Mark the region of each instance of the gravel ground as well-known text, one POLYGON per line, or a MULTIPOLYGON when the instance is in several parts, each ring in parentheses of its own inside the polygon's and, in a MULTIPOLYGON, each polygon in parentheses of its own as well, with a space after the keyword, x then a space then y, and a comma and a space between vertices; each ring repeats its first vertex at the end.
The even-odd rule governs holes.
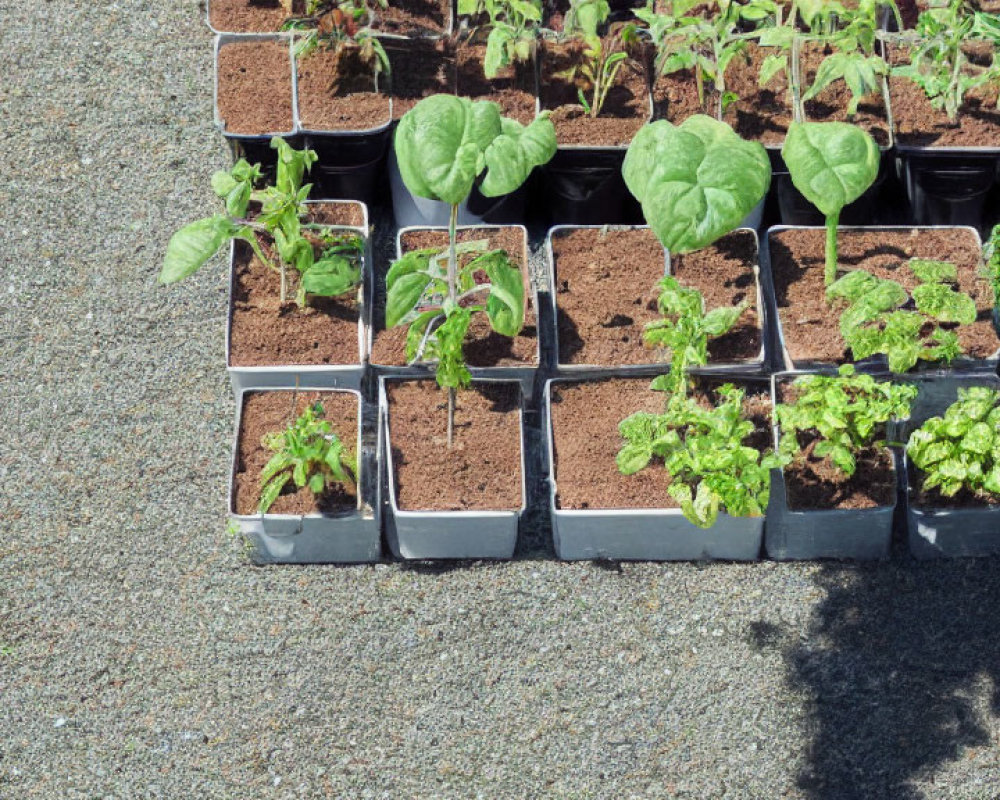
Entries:
POLYGON ((228 157, 211 124, 211 42, 197 2, 0 4, 0 214, 4 227, 0 264, 0 479, 0 798, 653 798, 991 798, 1000 796, 998 713, 1000 709, 1000 573, 994 560, 918 565, 901 554, 877 566, 561 564, 543 530, 525 540, 514 563, 481 565, 255 568, 226 528, 224 508, 233 408, 224 362, 225 266, 219 259, 183 285, 164 290, 153 283, 167 238, 177 226, 216 208, 206 177, 228 157))

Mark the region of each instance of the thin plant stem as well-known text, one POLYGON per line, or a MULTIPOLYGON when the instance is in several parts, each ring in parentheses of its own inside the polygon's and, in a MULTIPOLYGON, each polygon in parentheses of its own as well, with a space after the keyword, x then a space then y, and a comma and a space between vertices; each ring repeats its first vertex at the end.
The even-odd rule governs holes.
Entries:
MULTIPOLYGON (((452 204, 449 222, 448 290, 449 294, 449 299, 452 304, 457 304, 457 276, 458 272, 457 261, 457 220, 459 208, 458 204, 452 204)), ((450 449, 453 443, 454 417, 455 411, 456 391, 455 387, 448 387, 448 396, 447 444, 450 449)))
POLYGON ((837 230, 839 222, 839 211, 826 217, 826 239, 825 262, 825 285, 829 286, 835 281, 838 263, 837 234, 837 230))

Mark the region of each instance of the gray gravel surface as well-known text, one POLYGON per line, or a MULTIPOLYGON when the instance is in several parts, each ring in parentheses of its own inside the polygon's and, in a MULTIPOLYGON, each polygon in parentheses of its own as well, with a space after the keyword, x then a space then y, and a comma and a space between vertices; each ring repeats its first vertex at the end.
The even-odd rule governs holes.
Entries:
POLYGON ((211 43, 197 2, 20 4, 0 2, 0 424, 0 798, 991 798, 1000 796, 998 713, 1000 709, 1000 571, 995 560, 916 565, 903 554, 876 566, 563 564, 554 561, 544 528, 527 538, 515 563, 490 565, 255 568, 226 529, 224 510, 233 405, 224 368, 225 265, 219 259, 179 287, 158 288, 153 281, 169 234, 179 225, 216 208, 206 178, 228 158, 211 125, 211 43))

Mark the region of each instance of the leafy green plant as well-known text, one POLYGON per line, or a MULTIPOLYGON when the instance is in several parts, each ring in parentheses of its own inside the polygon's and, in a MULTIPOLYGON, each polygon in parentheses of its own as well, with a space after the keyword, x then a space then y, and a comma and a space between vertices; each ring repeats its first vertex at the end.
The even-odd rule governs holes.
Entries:
MULTIPOLYGON (((364 0, 342 0, 336 3, 325 0, 308 0, 306 16, 286 20, 282 29, 304 32, 295 42, 296 57, 303 58, 321 48, 339 53, 348 47, 356 47, 361 62, 371 67, 377 91, 380 74, 390 74, 391 66, 388 56, 381 42, 369 26, 373 16, 372 11, 364 0)), ((387 7, 387 0, 379 0, 378 5, 387 7)))
POLYGON ((997 224, 992 230, 983 250, 985 273, 991 284, 993 290, 995 302, 1000 302, 1000 224, 997 224))
POLYGON ((802 434, 818 439, 813 452, 818 458, 826 458, 849 478, 856 472, 856 455, 867 448, 886 446, 885 440, 877 437, 884 434, 884 424, 891 419, 905 419, 909 417, 910 403, 918 394, 915 386, 875 380, 871 375, 857 374, 853 365, 842 365, 837 376, 810 375, 797 378, 793 384, 795 395, 794 402, 777 404, 775 411, 781 433, 779 453, 793 460, 805 443, 802 434))
POLYGON ((951 285, 957 283, 957 268, 951 263, 912 258, 907 265, 920 281, 912 293, 913 310, 900 308, 911 303, 911 297, 899 283, 877 277, 861 270, 848 272, 828 288, 827 296, 829 300, 840 299, 848 303, 839 320, 841 334, 857 361, 879 353, 887 354, 890 369, 894 372, 906 372, 920 360, 950 362, 962 352, 955 331, 940 327, 939 323, 971 324, 976 320, 977 313, 974 301, 951 285))
POLYGON ((487 78, 495 78, 501 70, 517 62, 524 63, 530 62, 534 51, 536 35, 542 18, 542 0, 458 0, 458 14, 473 17, 485 14, 489 17, 489 31, 484 62, 484 73, 487 78))
POLYGON ((946 411, 943 416, 932 417, 911 434, 907 447, 907 456, 923 474, 923 486, 925 490, 936 489, 945 497, 953 497, 963 489, 976 495, 986 495, 989 502, 1000 502, 1000 392, 986 387, 958 388, 958 399, 946 411))
POLYGON ((263 264, 280 275, 280 299, 283 304, 287 298, 287 267, 294 267, 299 277, 295 301, 303 307, 310 296, 337 297, 355 289, 361 280, 362 238, 355 234, 338 234, 322 226, 301 222, 306 210, 304 204, 312 185, 301 185, 305 173, 317 158, 312 150, 296 150, 276 136, 270 145, 278 151, 276 183, 261 189, 252 188, 261 177, 260 165, 250 165, 241 158, 229 172, 219 171, 212 176, 212 188, 225 201, 226 213, 198 220, 181 228, 170 238, 159 277, 161 284, 174 283, 191 275, 232 240, 245 240, 263 264), (277 265, 265 254, 258 240, 258 234, 272 239, 279 258, 277 265), (245 218, 251 201, 261 203, 261 213, 253 220, 245 218))
POLYGON ((392 266, 387 277, 386 325, 391 326, 405 322, 418 325, 407 342, 428 340, 418 351, 438 355, 438 383, 448 389, 448 443, 452 444, 455 391, 469 382, 460 347, 473 309, 462 309, 473 294, 489 292, 484 308, 494 329, 503 335, 514 336, 523 323, 523 286, 520 273, 501 250, 485 253, 478 269, 486 271, 491 283, 468 286, 468 266, 460 276, 456 225, 459 205, 468 197, 475 184, 486 198, 512 193, 524 182, 534 167, 545 163, 556 153, 555 129, 545 113, 526 126, 501 116, 498 104, 447 95, 436 95, 423 99, 402 117, 397 128, 394 145, 401 175, 408 190, 418 196, 450 204, 448 259, 442 272, 439 260, 424 250, 409 254, 392 266))
POLYGON ((873 138, 865 131, 851 124, 836 122, 813 123, 792 121, 781 152, 795 188, 826 217, 825 283, 829 287, 836 278, 838 258, 837 245, 837 228, 842 208, 857 199, 872 185, 878 174, 880 159, 879 149, 873 138))
POLYGON ((731 516, 762 516, 767 505, 770 488, 770 470, 782 465, 783 459, 774 453, 761 451, 746 444, 746 439, 754 433, 754 423, 743 416, 744 391, 727 384, 718 389, 719 402, 710 409, 704 408, 692 398, 683 394, 672 395, 664 414, 636 413, 622 421, 619 430, 625 442, 617 457, 618 468, 623 475, 631 475, 646 467, 655 459, 662 462, 671 479, 668 493, 680 506, 685 518, 703 529, 713 526, 721 509, 731 516))
POLYGON ((610 16, 610 7, 607 0, 570 0, 570 7, 565 17, 562 38, 578 39, 584 43, 583 61, 560 76, 573 82, 579 77, 585 85, 577 89, 579 103, 590 117, 596 118, 600 113, 621 68, 629 56, 625 50, 610 50, 603 42, 599 32, 610 16))
POLYGON ((318 402, 308 408, 285 430, 266 435, 261 443, 274 453, 261 472, 261 494, 258 511, 265 514, 290 480, 297 488, 307 487, 317 497, 331 484, 338 483, 352 487, 356 486, 357 465, 356 459, 334 433, 330 424, 324 417, 323 405, 318 402))
POLYGON ((767 191, 771 175, 769 159, 761 143, 744 141, 726 124, 706 115, 695 115, 676 126, 664 120, 645 125, 635 136, 625 156, 622 172, 626 185, 641 204, 645 218, 664 247, 672 253, 685 253, 705 247, 733 229, 751 212, 767 191))

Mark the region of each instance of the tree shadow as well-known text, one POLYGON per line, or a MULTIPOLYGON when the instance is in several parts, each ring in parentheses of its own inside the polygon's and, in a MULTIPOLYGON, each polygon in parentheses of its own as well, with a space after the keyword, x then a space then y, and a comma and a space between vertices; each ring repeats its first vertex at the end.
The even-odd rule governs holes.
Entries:
POLYGON ((792 642, 778 626, 762 621, 752 626, 752 640, 759 649, 783 649, 789 683, 809 696, 808 759, 797 780, 805 796, 819 800, 864 797, 909 800, 925 796, 911 783, 969 755, 963 750, 991 744, 987 716, 1000 713, 1000 576, 996 559, 967 559, 924 563, 912 561, 850 567, 842 565, 826 565, 814 580, 827 597, 816 609, 807 637, 792 642))

